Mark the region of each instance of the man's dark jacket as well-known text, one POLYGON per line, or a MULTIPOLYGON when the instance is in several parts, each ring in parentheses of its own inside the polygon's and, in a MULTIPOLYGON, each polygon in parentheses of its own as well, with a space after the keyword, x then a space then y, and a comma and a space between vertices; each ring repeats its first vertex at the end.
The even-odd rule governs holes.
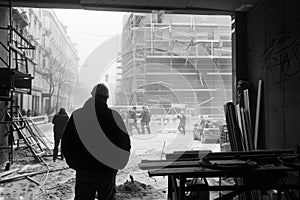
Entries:
MULTIPOLYGON (((102 163, 93 157, 86 148, 81 141, 76 129, 74 122, 74 117, 72 113, 69 121, 64 133, 62 140, 62 150, 64 155, 66 159, 67 164, 72 168, 76 170, 83 171, 96 171, 109 172, 113 172, 118 171, 111 168, 102 163)), ((126 130, 125 125, 121 117, 117 112, 113 110, 108 108, 107 104, 99 101, 96 96, 95 102, 95 106, 97 118, 99 123, 107 138, 114 144, 123 150, 130 151, 131 148, 130 143, 130 139, 126 130)), ((89 100, 85 103, 89 105, 89 100)), ((88 132, 88 126, 87 129, 88 132)))
POLYGON ((141 115, 141 122, 150 122, 151 120, 151 115, 149 110, 145 109, 144 109, 141 115))
POLYGON ((55 115, 52 121, 52 122, 54 125, 54 134, 57 139, 61 139, 63 135, 64 131, 69 119, 68 115, 65 113, 59 113, 55 114, 55 115))

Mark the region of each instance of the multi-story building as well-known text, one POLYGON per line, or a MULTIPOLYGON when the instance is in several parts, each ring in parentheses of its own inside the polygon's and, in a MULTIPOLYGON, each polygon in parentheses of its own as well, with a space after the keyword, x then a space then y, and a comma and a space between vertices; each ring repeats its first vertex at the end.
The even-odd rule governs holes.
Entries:
POLYGON ((34 60, 35 64, 32 68, 32 74, 34 78, 32 82, 32 90, 31 95, 19 94, 17 100, 21 108, 26 110, 31 109, 33 114, 41 114, 53 112, 58 107, 70 108, 72 104, 72 94, 78 70, 78 64, 79 60, 75 46, 70 39, 67 33, 67 29, 57 18, 53 10, 28 8, 13 8, 13 18, 14 26, 37 48, 29 56, 34 60), (26 22, 18 20, 21 16, 26 22))
POLYGON ((160 13, 148 14, 133 13, 126 17, 124 24, 122 40, 122 82, 119 97, 119 104, 142 105, 149 105, 153 113, 168 113, 175 109, 182 109, 191 114, 219 114, 223 112, 223 104, 231 99, 232 86, 231 73, 231 24, 230 17, 214 16, 178 15, 160 13))
POLYGON ((49 70, 49 66, 53 65, 52 74, 53 72, 56 83, 53 84, 54 88, 53 91, 48 90, 45 94, 44 100, 45 104, 45 109, 51 107, 56 109, 59 107, 64 107, 68 109, 71 107, 74 88, 75 82, 77 76, 78 70, 78 64, 79 60, 75 46, 72 42, 67 33, 67 27, 60 22, 52 10, 43 10, 44 21, 45 27, 45 32, 49 35, 45 37, 45 42, 44 47, 47 52, 46 56, 44 56, 44 62, 43 67, 49 70), (51 92, 53 92, 52 98, 48 98, 51 92))

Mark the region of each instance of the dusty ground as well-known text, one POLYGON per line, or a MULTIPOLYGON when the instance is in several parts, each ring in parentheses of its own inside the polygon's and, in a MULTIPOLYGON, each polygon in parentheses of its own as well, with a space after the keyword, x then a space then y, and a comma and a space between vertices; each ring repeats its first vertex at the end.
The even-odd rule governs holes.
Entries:
MULTIPOLYGON (((190 150, 209 149, 215 151, 219 150, 219 144, 209 144, 203 145, 198 141, 193 141, 191 129, 186 135, 179 135, 176 130, 169 127, 168 129, 155 131, 150 135, 135 135, 131 136, 132 150, 130 160, 126 168, 120 171, 117 176, 117 200, 138 200, 142 199, 149 200, 159 200, 166 199, 167 193, 167 177, 160 177, 150 178, 146 171, 139 169, 138 165, 142 159, 163 159, 165 154, 178 150, 190 150), (134 182, 129 178, 130 174, 134 178, 134 182)), ((0 200, 20 200, 24 199, 33 200, 33 199, 42 200, 54 199, 55 200, 66 200, 73 199, 74 195, 75 173, 72 169, 66 169, 64 170, 32 176, 32 177, 38 184, 26 178, 21 179, 0 184, 0 200)), ((42 163, 37 163, 29 150, 16 150, 14 156, 16 162, 12 165, 11 169, 24 169, 20 172, 14 172, 13 174, 0 178, 0 181, 6 178, 25 173, 48 169, 46 165, 42 163)), ((59 160, 54 163, 50 157, 43 157, 50 170, 67 167, 64 161, 59 160)), ((47 137, 48 142, 51 148, 53 147, 52 132, 52 127, 49 123, 40 127, 47 137)))
MULTIPOLYGON (((75 173, 73 169, 67 169, 59 171, 41 174, 31 177, 41 185, 38 185, 26 178, 18 180, 10 181, 6 183, 0 184, 0 199, 14 200, 25 199, 36 199, 40 200, 57 199, 65 200, 72 199, 74 195, 75 173)), ((121 200, 122 199, 165 199, 166 193, 165 186, 166 180, 162 178, 159 180, 148 178, 146 171, 139 170, 138 166, 128 165, 129 166, 119 172, 117 178, 117 199, 121 200), (134 182, 129 178, 129 174, 134 178, 134 182)), ((15 158, 16 162, 10 169, 25 169, 21 172, 14 172, 13 174, 3 177, 3 179, 26 173, 48 169, 44 164, 36 162, 29 151, 23 149, 22 152, 15 151, 15 158), (24 166, 29 166, 26 170, 24 166)), ((67 167, 64 161, 60 160, 56 161, 55 163, 51 161, 51 158, 44 158, 50 169, 59 169, 67 167)))

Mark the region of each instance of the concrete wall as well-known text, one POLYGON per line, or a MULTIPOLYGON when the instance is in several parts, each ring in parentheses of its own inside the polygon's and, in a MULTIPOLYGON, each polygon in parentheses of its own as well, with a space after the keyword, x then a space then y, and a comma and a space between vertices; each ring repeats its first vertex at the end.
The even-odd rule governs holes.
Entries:
MULTIPOLYGON (((300 0, 267 0, 260 3, 249 11, 247 17, 247 44, 247 71, 249 80, 253 83, 256 89, 260 78, 264 81, 263 90, 262 125, 260 131, 259 146, 267 148, 293 148, 300 143, 300 0)), ((256 90, 252 94, 252 101, 256 101, 256 90)), ((252 113, 255 113, 255 108, 252 113)))

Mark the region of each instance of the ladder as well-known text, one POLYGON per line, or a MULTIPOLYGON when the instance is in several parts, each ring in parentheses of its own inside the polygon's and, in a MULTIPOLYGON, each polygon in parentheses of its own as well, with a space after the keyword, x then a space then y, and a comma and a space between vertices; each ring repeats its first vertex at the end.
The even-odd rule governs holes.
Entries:
MULTIPOLYGON (((25 118, 24 119, 20 113, 18 115, 12 118, 11 125, 13 128, 13 132, 16 132, 20 137, 20 139, 23 139, 25 143, 30 150, 37 161, 42 162, 43 162, 42 156, 51 151, 47 144, 46 144, 45 140, 41 139, 43 138, 37 134, 36 134, 34 130, 39 130, 40 132, 39 134, 42 134, 38 127, 36 127, 33 130, 29 122, 29 119, 25 118)), ((10 116, 9 114, 8 112, 8 116, 10 116)))
POLYGON ((35 136, 44 147, 44 149, 50 153, 52 153, 51 149, 50 148, 47 144, 45 140, 42 138, 46 138, 46 137, 38 127, 31 119, 25 118, 24 119, 24 120, 27 125, 28 129, 30 129, 30 132, 35 135, 35 136))

